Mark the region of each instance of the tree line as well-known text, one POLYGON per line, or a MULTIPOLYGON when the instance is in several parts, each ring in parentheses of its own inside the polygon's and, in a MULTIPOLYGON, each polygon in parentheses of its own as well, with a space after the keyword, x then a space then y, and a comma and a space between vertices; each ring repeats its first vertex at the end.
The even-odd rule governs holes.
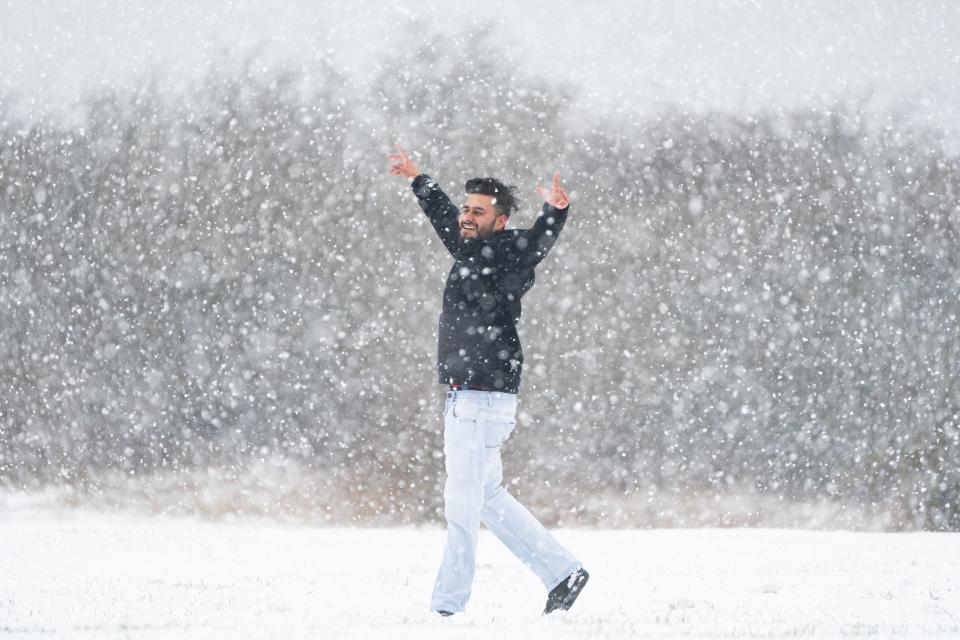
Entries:
POLYGON ((99 93, 84 103, 81 123, 26 122, 0 111, 0 484, 23 489, 63 485, 94 492, 114 475, 143 478, 211 469, 296 468, 310 478, 312 509, 347 500, 351 519, 417 523, 439 519, 441 389, 434 383, 435 331, 447 258, 405 186, 386 176, 382 153, 396 140, 420 152, 416 160, 456 199, 469 176, 497 175, 531 193, 512 225, 531 225, 538 205, 531 189, 559 168, 575 195, 570 222, 526 299, 521 331, 527 353, 518 429, 505 453, 507 477, 550 520, 599 522, 627 496, 723 496, 745 491, 795 502, 823 499, 888 515, 887 528, 960 529, 960 394, 957 390, 960 162, 942 145, 940 132, 840 102, 828 108, 745 114, 682 111, 583 113, 574 90, 523 73, 499 56, 488 33, 464 52, 457 36, 432 38, 427 46, 383 62, 373 83, 361 86, 329 62, 263 74, 255 60, 208 76, 174 98, 155 77, 134 90, 99 93), (574 516, 553 510, 573 494, 581 504, 574 516))

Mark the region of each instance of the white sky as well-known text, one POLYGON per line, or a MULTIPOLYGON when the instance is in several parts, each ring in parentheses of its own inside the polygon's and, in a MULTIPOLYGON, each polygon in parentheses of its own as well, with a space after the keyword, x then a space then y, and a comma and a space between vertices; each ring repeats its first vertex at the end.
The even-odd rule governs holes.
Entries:
POLYGON ((20 111, 33 114, 66 109, 85 92, 101 84, 123 85, 153 67, 185 79, 203 71, 225 46, 237 51, 267 41, 273 53, 292 60, 310 59, 327 48, 339 62, 362 78, 379 54, 412 44, 401 40, 398 27, 418 16, 447 30, 501 18, 504 44, 535 73, 566 80, 583 89, 580 100, 595 109, 627 104, 640 110, 671 101, 686 107, 749 111, 757 108, 863 95, 872 90, 875 105, 916 107, 940 124, 960 125, 960 1, 837 0, 666 0, 660 1, 596 0, 588 5, 580 0, 546 0, 470 2, 463 0, 332 1, 328 0, 163 0, 0 0, 0 95, 17 95, 20 111))

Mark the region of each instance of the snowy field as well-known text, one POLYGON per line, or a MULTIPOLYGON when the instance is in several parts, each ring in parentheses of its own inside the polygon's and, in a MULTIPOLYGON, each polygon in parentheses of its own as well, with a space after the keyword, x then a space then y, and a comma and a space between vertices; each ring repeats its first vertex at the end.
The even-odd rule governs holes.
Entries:
POLYGON ((443 620, 426 609, 443 538, 440 529, 333 529, 254 522, 214 523, 191 520, 108 515, 85 512, 40 513, 14 510, 0 516, 0 636, 22 638, 475 638, 493 639, 633 638, 792 638, 797 637, 960 638, 960 534, 892 534, 774 530, 562 530, 557 537, 581 554, 593 578, 572 612, 541 617, 545 594, 537 582, 486 531, 482 532, 476 589, 466 614, 443 620))

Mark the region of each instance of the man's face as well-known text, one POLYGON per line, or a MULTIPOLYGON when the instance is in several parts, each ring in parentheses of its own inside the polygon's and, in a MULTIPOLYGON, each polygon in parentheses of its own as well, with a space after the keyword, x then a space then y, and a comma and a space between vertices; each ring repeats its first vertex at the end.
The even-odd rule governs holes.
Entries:
POLYGON ((498 214, 494 206, 495 199, 491 196, 479 194, 469 194, 465 202, 461 207, 459 218, 460 240, 471 238, 481 238, 489 235, 504 228, 507 221, 507 216, 498 214))

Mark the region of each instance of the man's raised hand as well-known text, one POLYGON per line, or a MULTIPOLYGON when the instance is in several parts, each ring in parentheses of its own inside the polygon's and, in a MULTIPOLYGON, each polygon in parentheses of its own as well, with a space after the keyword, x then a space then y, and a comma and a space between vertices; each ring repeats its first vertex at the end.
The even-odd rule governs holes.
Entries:
POLYGON ((565 209, 569 204, 569 196, 562 187, 560 181, 560 174, 557 170, 553 177, 552 184, 549 192, 537 186, 535 190, 546 203, 557 209, 565 209))
POLYGON ((416 177, 421 173, 405 151, 398 144, 394 146, 398 152, 387 154, 387 159, 391 161, 392 163, 388 171, 389 175, 400 175, 412 179, 416 177))

